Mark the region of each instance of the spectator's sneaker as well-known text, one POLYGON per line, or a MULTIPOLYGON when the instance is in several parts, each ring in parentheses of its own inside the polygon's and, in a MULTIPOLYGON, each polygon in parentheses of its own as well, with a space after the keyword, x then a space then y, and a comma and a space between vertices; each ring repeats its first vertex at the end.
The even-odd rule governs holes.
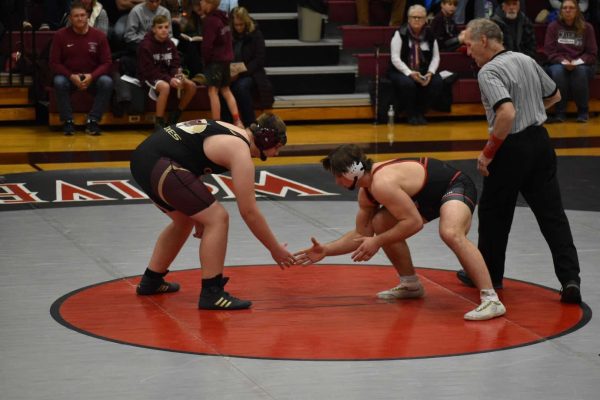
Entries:
POLYGON ((42 23, 39 28, 39 31, 48 31, 50 30, 50 26, 46 23, 42 23))
POLYGON ((411 125, 418 125, 420 124, 419 119, 415 116, 409 116, 407 120, 407 123, 411 125))
POLYGON ((101 131, 100 129, 97 121, 92 119, 88 119, 86 123, 86 133, 93 136, 97 136, 101 135, 101 131))
POLYGON ((75 128, 73 120, 67 120, 66 122, 65 120, 63 127, 63 131, 65 136, 73 136, 75 132, 75 128))
MULTIPOLYGON (((471 287, 475 287, 475 285, 471 279, 464 270, 461 270, 457 271, 457 277, 461 282, 467 286, 471 287)), ((503 284, 501 281, 500 283, 492 282, 494 290, 495 289, 503 289, 503 284)))
POLYGON ((576 304, 580 304, 582 301, 580 286, 576 281, 569 281, 561 290, 561 302, 565 303, 576 304))
POLYGON ((377 293, 377 297, 381 299, 399 299, 420 298, 424 296, 424 289, 420 282, 416 282, 409 284, 405 283, 401 283, 397 286, 387 290, 377 293))
POLYGON ((175 124, 180 121, 179 120, 181 116, 182 112, 181 110, 175 110, 177 111, 172 111, 169 115, 169 125, 171 125, 175 124))
POLYGON ((553 116, 548 118, 546 122, 547 123, 561 123, 566 121, 566 114, 564 113, 558 113, 553 116))
POLYGON ((583 113, 579 113, 577 117, 576 122, 583 123, 584 123, 588 122, 589 118, 589 113, 585 112, 581 112, 583 113))
POLYGON ((465 320, 479 321, 483 320, 487 320, 501 316, 506 313, 506 309, 500 300, 495 301, 491 300, 483 300, 481 304, 478 307, 464 315, 465 320))
POLYGON ((139 295, 150 295, 176 292, 180 289, 180 285, 178 283, 170 282, 165 281, 163 278, 157 279, 153 279, 143 275, 140 282, 136 288, 136 293, 139 295))
POLYGON ((427 125, 428 123, 427 119, 423 116, 425 115, 417 115, 416 118, 419 125, 427 125))
POLYGON ((33 28, 31 23, 29 21, 25 20, 22 23, 22 28, 25 30, 31 30, 33 28))
POLYGON ((160 130, 161 129, 167 126, 167 124, 164 119, 163 117, 155 117, 154 127, 154 131, 160 130))

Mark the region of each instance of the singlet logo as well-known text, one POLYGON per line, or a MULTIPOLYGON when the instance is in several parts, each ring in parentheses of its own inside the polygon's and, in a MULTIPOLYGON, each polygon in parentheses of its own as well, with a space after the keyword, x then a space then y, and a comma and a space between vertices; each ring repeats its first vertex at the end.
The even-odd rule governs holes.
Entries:
POLYGON ((181 140, 181 138, 177 132, 172 128, 168 126, 164 128, 164 131, 170 135, 174 140, 179 141, 181 140))

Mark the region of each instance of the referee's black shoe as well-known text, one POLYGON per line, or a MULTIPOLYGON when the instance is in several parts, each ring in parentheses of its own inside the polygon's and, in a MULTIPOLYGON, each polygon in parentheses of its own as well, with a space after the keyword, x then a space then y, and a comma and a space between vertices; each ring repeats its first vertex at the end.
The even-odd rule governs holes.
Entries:
MULTIPOLYGON (((456 273, 457 277, 461 282, 467 286, 472 287, 476 287, 474 283, 464 270, 460 270, 456 273)), ((500 283, 492 282, 494 290, 495 289, 503 289, 503 284, 501 281, 500 283)))
POLYGON ((561 302, 565 303, 574 304, 580 304, 582 301, 580 286, 576 281, 570 281, 562 287, 561 292, 561 302))

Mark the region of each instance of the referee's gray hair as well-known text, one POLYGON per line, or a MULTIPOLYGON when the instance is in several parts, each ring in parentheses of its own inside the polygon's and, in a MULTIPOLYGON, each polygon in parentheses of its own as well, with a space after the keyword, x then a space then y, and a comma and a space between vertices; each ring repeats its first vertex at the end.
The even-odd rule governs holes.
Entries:
POLYGON ((502 31, 498 25, 494 22, 488 19, 484 18, 472 19, 467 25, 466 28, 470 30, 471 38, 478 39, 482 36, 486 36, 490 40, 494 40, 499 43, 503 43, 503 35, 502 31))

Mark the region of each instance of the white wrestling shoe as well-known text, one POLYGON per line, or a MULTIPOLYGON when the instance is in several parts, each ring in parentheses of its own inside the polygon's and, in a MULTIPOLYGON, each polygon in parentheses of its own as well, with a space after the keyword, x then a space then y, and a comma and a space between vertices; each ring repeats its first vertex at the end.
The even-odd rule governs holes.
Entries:
POLYGON ((506 309, 500 300, 495 301, 491 300, 483 300, 481 304, 478 307, 464 315, 465 320, 479 321, 483 320, 487 320, 501 316, 506 313, 506 309))
POLYGON ((399 299, 420 298, 424 296, 425 292, 423 287, 420 282, 406 284, 408 283, 401 283, 397 286, 387 290, 377 293, 377 297, 381 299, 399 299))

